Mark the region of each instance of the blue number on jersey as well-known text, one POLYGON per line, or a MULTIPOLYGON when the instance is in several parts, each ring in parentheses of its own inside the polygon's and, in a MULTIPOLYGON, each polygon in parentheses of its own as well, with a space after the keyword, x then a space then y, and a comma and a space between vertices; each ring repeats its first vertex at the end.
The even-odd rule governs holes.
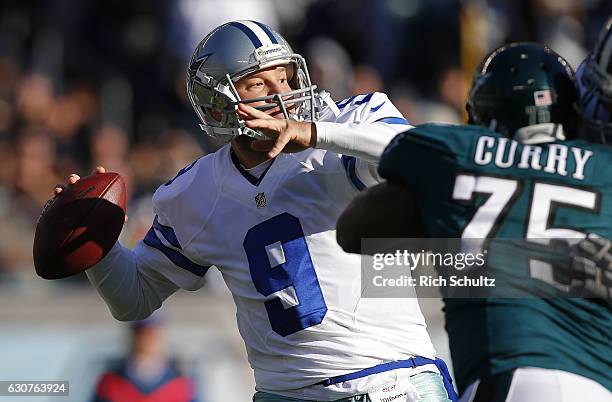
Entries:
POLYGON ((278 297, 272 298, 264 303, 266 308, 272 329, 283 337, 321 323, 327 311, 327 307, 320 287, 299 219, 287 213, 283 213, 267 220, 255 226, 248 231, 243 244, 248 259, 251 276, 257 291, 266 297, 276 292, 293 287, 299 304, 285 308, 278 297), (276 266, 272 266, 267 248, 269 246, 275 247, 276 255, 284 255, 276 266))

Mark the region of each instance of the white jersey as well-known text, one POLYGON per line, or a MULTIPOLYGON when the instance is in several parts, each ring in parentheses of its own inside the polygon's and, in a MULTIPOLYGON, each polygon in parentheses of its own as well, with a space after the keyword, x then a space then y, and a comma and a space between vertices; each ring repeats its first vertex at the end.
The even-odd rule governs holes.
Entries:
MULTIPOLYGON (((433 358, 435 353, 416 299, 363 299, 360 293, 361 259, 359 255, 345 253, 337 243, 335 229, 337 219, 351 199, 365 186, 377 182, 376 166, 352 157, 321 149, 309 149, 295 154, 280 154, 260 180, 248 175, 232 155, 231 147, 226 145, 214 153, 199 159, 157 190, 153 198, 155 219, 153 226, 145 238, 134 250, 140 270, 154 270, 180 288, 194 290, 203 286, 207 268, 214 266, 219 269, 236 302, 238 328, 245 343, 250 363, 255 373, 257 389, 289 396, 303 396, 292 392, 335 376, 347 374, 387 362, 418 356, 433 358)), ((389 124, 406 122, 384 94, 376 93, 338 102, 339 116, 325 109, 321 120, 345 123, 373 123, 382 119, 389 124)), ((400 133, 408 126, 395 124, 393 129, 400 133)))

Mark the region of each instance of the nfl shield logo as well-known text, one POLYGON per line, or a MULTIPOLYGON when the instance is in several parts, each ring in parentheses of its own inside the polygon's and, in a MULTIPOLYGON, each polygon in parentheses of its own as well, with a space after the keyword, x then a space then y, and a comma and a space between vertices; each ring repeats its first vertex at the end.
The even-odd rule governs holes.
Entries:
POLYGON ((256 205, 258 208, 262 208, 266 207, 267 203, 267 199, 266 198, 265 193, 261 192, 263 193, 259 193, 254 197, 256 205))

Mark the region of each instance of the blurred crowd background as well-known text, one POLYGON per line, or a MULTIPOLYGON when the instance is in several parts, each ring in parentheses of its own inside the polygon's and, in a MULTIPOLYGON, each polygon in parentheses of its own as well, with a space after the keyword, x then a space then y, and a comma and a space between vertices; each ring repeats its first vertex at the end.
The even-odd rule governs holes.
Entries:
MULTIPOLYGON (((157 187, 194 159, 220 146, 203 135, 185 94, 185 69, 194 46, 214 27, 231 19, 253 19, 266 23, 284 35, 299 53, 305 56, 313 82, 339 100, 362 92, 385 91, 413 125, 428 121, 462 122, 465 99, 472 72, 482 55, 506 41, 528 40, 546 43, 577 67, 593 44, 606 18, 612 13, 610 0, 247 0, 61 0, 5 0, 0 3, 0 271, 0 323, 15 330, 24 319, 15 309, 28 308, 19 298, 43 292, 48 299, 68 289, 94 296, 83 276, 48 284, 35 276, 32 261, 32 244, 36 219, 56 183, 64 182, 69 173, 88 175, 97 164, 122 174, 129 186, 129 218, 121 238, 130 247, 144 235, 151 223, 150 197, 157 187)), ((93 309, 110 322, 100 300, 96 300, 93 309)), ((33 305, 29 316, 34 323, 37 311, 48 311, 33 305)), ((10 373, 2 362, 0 375, 10 373)))
POLYGON ((185 69, 194 46, 214 27, 228 20, 241 18, 259 20, 282 32, 298 52, 305 56, 314 82, 338 100, 360 93, 385 91, 413 124, 429 121, 460 122, 471 72, 482 54, 505 41, 530 40, 547 43, 576 66, 582 60, 608 15, 612 13, 612 2, 601 0, 523 0, 519 1, 399 0, 226 0, 120 1, 116 0, 4 1, 0 13, 0 225, 3 235, 0 244, 0 282, 32 278, 31 247, 35 220, 55 184, 63 182, 70 172, 86 175, 98 164, 122 174, 129 184, 130 218, 123 240, 132 246, 150 226, 150 197, 155 188, 192 160, 219 147, 200 132, 185 93, 185 69))

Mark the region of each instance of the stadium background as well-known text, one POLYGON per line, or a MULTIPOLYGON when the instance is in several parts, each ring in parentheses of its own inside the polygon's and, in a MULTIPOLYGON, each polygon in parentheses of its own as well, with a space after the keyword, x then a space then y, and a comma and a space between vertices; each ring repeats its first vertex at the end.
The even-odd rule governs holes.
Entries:
MULTIPOLYGON (((150 199, 154 189, 199 155, 215 150, 218 144, 203 136, 185 96, 184 71, 194 45, 215 26, 231 19, 257 19, 279 30, 307 60, 313 82, 339 100, 357 93, 385 91, 413 124, 429 121, 461 122, 470 75, 481 56, 497 45, 512 40, 533 40, 548 44, 576 67, 596 39, 597 33, 612 10, 612 3, 605 0, 522 0, 518 1, 398 0, 216 0, 120 1, 116 0, 3 1, 0 10, 0 380, 70 380, 71 396, 60 400, 85 401, 91 397, 96 377, 109 361, 122 355, 128 347, 126 325, 115 321, 84 276, 48 283, 34 275, 31 252, 35 221, 53 186, 73 171, 85 175, 99 164, 126 177, 130 193, 129 220, 122 235, 123 244, 132 245, 145 234, 151 222, 150 199)), ((180 292, 164 304, 170 347, 187 370, 197 377, 202 400, 211 402, 227 400, 250 400, 255 385, 235 323, 235 307, 217 272, 211 271, 208 285, 198 293, 180 292)), ((438 300, 425 300, 421 303, 427 317, 431 335, 444 358, 449 354, 438 300)), ((58 398, 21 397, 19 401, 52 401, 58 398)))

